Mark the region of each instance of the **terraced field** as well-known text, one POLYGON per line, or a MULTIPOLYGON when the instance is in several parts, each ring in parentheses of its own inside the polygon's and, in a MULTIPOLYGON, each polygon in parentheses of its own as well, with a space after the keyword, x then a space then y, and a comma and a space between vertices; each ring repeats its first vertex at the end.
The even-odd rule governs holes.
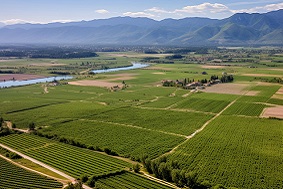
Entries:
POLYGON ((13 189, 19 189, 17 188, 26 189, 49 189, 62 188, 62 184, 54 180, 34 173, 27 171, 24 169, 20 168, 1 158, 0 159, 0 165, 1 169, 0 174, 0 188, 3 189, 8 189, 6 188, 13 189))

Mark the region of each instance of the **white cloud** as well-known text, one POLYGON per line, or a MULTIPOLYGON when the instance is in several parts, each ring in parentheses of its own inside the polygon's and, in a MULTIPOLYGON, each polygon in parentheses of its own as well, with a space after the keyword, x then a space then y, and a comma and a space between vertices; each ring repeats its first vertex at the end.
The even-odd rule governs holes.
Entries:
POLYGON ((152 8, 144 10, 147 12, 161 13, 172 13, 169 11, 167 11, 163 9, 161 9, 157 7, 154 7, 152 8))
POLYGON ((52 20, 51 23, 57 23, 55 22, 63 23, 74 22, 76 20, 52 20))
POLYGON ((104 9, 98 9, 100 10, 96 10, 95 12, 101 14, 105 14, 109 13, 109 11, 104 9))
POLYGON ((20 19, 10 19, 8 20, 0 21, 1 22, 5 24, 6 25, 20 24, 29 23, 37 23, 33 21, 28 21, 20 19))
POLYGON ((155 15, 149 13, 143 12, 127 12, 122 14, 125 16, 136 17, 155 17, 155 15))
POLYGON ((231 12, 229 8, 226 5, 217 3, 212 4, 207 2, 202 4, 196 5, 183 7, 182 9, 177 9, 173 12, 176 13, 187 13, 191 14, 200 13, 224 13, 231 12))
POLYGON ((283 3, 278 3, 276 4, 271 4, 263 6, 260 6, 248 9, 234 10, 231 11, 234 13, 240 13, 244 12, 249 13, 255 13, 255 12, 259 13, 263 13, 277 10, 282 9, 283 9, 283 3))

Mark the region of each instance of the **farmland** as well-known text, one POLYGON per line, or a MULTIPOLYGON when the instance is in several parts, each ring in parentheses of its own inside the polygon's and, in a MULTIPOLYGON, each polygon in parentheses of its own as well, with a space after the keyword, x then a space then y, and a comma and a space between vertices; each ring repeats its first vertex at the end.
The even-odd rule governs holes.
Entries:
POLYGON ((282 121, 256 118, 244 118, 232 116, 221 116, 210 124, 205 130, 182 146, 168 158, 177 159, 183 167, 194 170, 204 177, 215 183, 221 183, 227 186, 236 186, 240 188, 282 188, 282 175, 283 167, 281 146, 282 132, 282 121))
POLYGON ((108 172, 121 170, 131 165, 123 161, 112 158, 89 150, 83 149, 78 148, 63 144, 50 141, 46 139, 34 136, 24 135, 12 135, 7 137, 1 138, 1 143, 9 146, 17 150, 54 167, 64 171, 77 178, 84 174, 88 174, 89 175, 106 173, 108 172), (33 146, 28 145, 32 142, 33 146))
POLYGON ((112 177, 107 178, 105 179, 101 179, 97 182, 97 186, 102 189, 107 189, 118 188, 116 189, 125 188, 137 188, 143 189, 143 188, 162 189, 167 189, 172 188, 153 181, 151 181, 145 178, 132 173, 126 173, 124 174, 112 177))
MULTIPOLYGON (((283 61, 282 56, 265 54, 252 54, 245 62, 240 62, 248 55, 239 50, 238 54, 233 51, 228 52, 224 50, 203 55, 195 54, 185 54, 183 59, 170 60, 171 63, 161 64, 156 61, 168 61, 164 54, 150 55, 152 64, 146 68, 113 73, 89 74, 89 70, 94 68, 124 66, 133 61, 145 61, 149 55, 135 52, 99 53, 99 57, 75 59, 14 59, 0 62, 0 69, 5 69, 11 64, 16 65, 11 69, 17 73, 20 69, 24 74, 51 75, 51 70, 66 72, 74 70, 72 82, 94 82, 99 84, 106 82, 127 87, 114 91, 103 85, 83 86, 69 84, 65 81, 55 86, 47 83, 18 87, 0 89, 0 117, 4 118, 3 128, 10 122, 20 129, 28 129, 30 122, 35 124, 35 134, 16 134, 0 137, 0 143, 8 146, 18 151, 77 178, 85 175, 90 176, 104 176, 96 181, 98 188, 167 188, 168 187, 131 171, 134 163, 161 162, 157 170, 162 171, 169 167, 163 161, 166 157, 168 162, 173 164, 174 172, 185 176, 192 172, 197 173, 197 183, 209 182, 212 187, 219 183, 225 186, 247 189, 268 188, 283 188, 282 145, 283 123, 279 116, 262 116, 263 111, 272 106, 276 110, 281 110, 283 103, 281 96, 282 84, 274 81, 282 74, 283 63, 271 61, 283 61), (209 80, 211 75, 221 76, 223 73, 234 74, 234 83, 222 83, 198 90, 186 90, 181 87, 162 87, 162 80, 209 80), (230 62, 216 63, 212 59, 224 56, 239 56, 230 62)), ((176 182, 176 178, 172 179, 172 175, 165 180, 180 185, 187 185, 176 182)), ((141 169, 141 174, 149 172, 144 165, 141 169)), ((159 176, 155 173, 151 176, 159 176)))
POLYGON ((49 189, 62 188, 62 184, 52 179, 27 171, 24 169, 18 167, 1 158, 0 159, 0 165, 1 169, 0 176, 0 188, 3 189, 7 188, 8 185, 10 187, 8 188, 12 188, 41 189, 49 189))

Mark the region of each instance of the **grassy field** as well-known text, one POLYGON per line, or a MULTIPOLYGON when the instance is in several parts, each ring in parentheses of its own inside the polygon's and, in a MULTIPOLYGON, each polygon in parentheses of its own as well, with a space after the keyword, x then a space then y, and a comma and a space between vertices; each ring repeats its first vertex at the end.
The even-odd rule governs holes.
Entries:
MULTIPOLYGON (((282 164, 282 120, 276 119, 261 118, 262 111, 268 107, 283 105, 282 95, 280 91, 282 84, 273 81, 274 77, 282 76, 283 64, 283 56, 271 56, 267 54, 256 55, 252 54, 248 57, 244 54, 237 58, 221 63, 216 63, 209 61, 204 64, 199 58, 207 59, 211 56, 223 58, 223 54, 214 54, 202 55, 186 54, 183 59, 175 60, 174 64, 157 64, 153 62, 149 68, 104 74, 91 75, 87 74, 90 69, 98 69, 104 66, 113 67, 129 65, 131 61, 139 61, 146 57, 155 56, 132 52, 130 53, 100 53, 99 57, 84 59, 55 60, 47 59, 29 59, 1 61, 0 66, 1 70, 10 69, 17 71, 21 70, 25 73, 44 75, 50 75, 50 71, 74 72, 74 80, 109 81, 120 84, 124 81, 128 87, 115 92, 109 88, 103 87, 66 85, 50 86, 46 84, 38 84, 29 86, 0 89, 0 117, 15 124, 17 128, 28 128, 29 123, 34 122, 39 133, 47 137, 78 142, 83 145, 112 150, 121 156, 137 160, 146 155, 150 159, 158 159, 164 154, 168 154, 169 159, 177 161, 182 169, 194 171, 198 173, 199 178, 205 178, 213 183, 249 189, 266 188, 282 188, 283 169, 282 164), (211 75, 221 76, 223 72, 234 75, 234 82, 212 86, 206 90, 195 92, 174 87, 163 87, 161 80, 200 80, 205 79, 209 80, 211 75), (194 135, 202 126, 207 126, 199 133, 194 135), (231 106, 227 107, 231 102, 235 102, 231 106), (192 138, 188 139, 191 134, 192 138)), ((39 137, 24 134, 1 137, 0 142, 18 150, 45 163, 60 169, 77 178, 83 174, 101 174, 130 168, 132 164, 89 150, 75 147, 39 137)), ((102 179, 97 183, 103 188, 115 188, 122 182, 130 188, 138 188, 142 185, 147 186, 151 185, 157 188, 161 186, 134 174, 129 173, 102 179)), ((160 55, 158 61, 169 60, 160 55)), ((229 56, 236 56, 233 51, 229 56)))

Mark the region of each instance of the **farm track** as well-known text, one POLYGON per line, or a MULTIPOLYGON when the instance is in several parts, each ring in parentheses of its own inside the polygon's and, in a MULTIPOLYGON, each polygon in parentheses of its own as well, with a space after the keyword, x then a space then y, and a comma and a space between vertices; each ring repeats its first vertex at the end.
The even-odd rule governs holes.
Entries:
POLYGON ((136 108, 150 110, 164 110, 169 111, 184 112, 188 112, 199 113, 212 115, 216 115, 216 113, 208 112, 199 111, 190 109, 182 109, 168 108, 169 107, 165 108, 162 108, 148 107, 135 106, 136 108))
POLYGON ((52 179, 56 180, 62 183, 62 184, 66 184, 71 181, 69 180, 65 180, 54 177, 47 174, 45 174, 41 172, 35 170, 24 166, 14 161, 13 161, 10 159, 0 154, 0 158, 2 158, 15 165, 31 172, 33 172, 39 174, 43 176, 45 176, 52 179))
POLYGON ((129 127, 139 129, 150 131, 158 132, 161 133, 175 136, 182 137, 186 138, 186 136, 184 135, 174 133, 163 131, 150 129, 146 128, 133 125, 120 123, 105 121, 95 120, 81 119, 77 119, 83 121, 97 122, 110 124, 117 125, 125 127, 129 127))
POLYGON ((8 121, 5 121, 6 124, 9 129, 22 132, 24 133, 28 133, 30 131, 27 130, 15 128, 12 128, 12 122, 8 121))
MULTIPOLYGON (((75 182, 76 179, 56 169, 35 159, 28 156, 7 146, 0 143, 0 145, 1 147, 6 149, 19 155, 23 158, 27 159, 39 165, 56 173, 74 182, 75 182)), ((83 188, 86 189, 92 189, 92 188, 85 185, 83 185, 83 188)))
POLYGON ((237 101, 239 97, 233 101, 226 106, 223 110, 218 113, 212 118, 205 123, 202 127, 198 129, 192 134, 188 136, 186 136, 186 140, 181 143, 175 147, 170 151, 154 159, 158 159, 160 157, 165 156, 172 153, 176 151, 177 147, 178 148, 192 138, 197 134, 203 130, 206 126, 218 117, 227 109, 231 106, 237 101))
POLYGON ((164 185, 177 189, 181 189, 175 185, 163 180, 157 178, 150 175, 145 172, 141 171, 143 173, 143 177, 147 178, 148 179, 159 183, 164 185))

